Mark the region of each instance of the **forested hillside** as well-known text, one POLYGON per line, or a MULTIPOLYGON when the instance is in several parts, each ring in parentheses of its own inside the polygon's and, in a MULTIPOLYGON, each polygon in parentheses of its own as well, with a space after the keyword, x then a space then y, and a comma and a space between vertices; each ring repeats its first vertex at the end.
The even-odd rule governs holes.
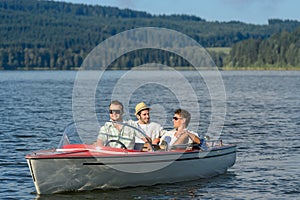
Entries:
MULTIPOLYGON (((250 39, 250 41, 264 41, 269 38, 274 34, 279 34, 283 31, 289 34, 297 29, 300 25, 298 21, 270 19, 268 25, 259 25, 247 24, 240 22, 209 22, 204 19, 198 17, 185 15, 162 15, 158 16, 149 14, 145 12, 139 12, 127 9, 121 9, 110 7, 95 6, 51 1, 25 0, 11 1, 13 0, 0 0, 0 69, 12 70, 17 69, 70 69, 79 67, 87 54, 96 46, 107 38, 123 31, 139 27, 163 27, 179 31, 193 38, 205 47, 229 47, 238 48, 233 45, 238 43, 250 39)), ((147 52, 139 52, 139 58, 133 54, 114 63, 117 67, 126 68, 139 64, 157 60, 167 64, 171 63, 166 52, 156 52, 149 56, 147 52)), ((217 64, 221 67, 229 62, 227 54, 219 53, 214 52, 213 57, 217 64)), ((172 62, 173 65, 186 65, 187 63, 177 60, 172 62)), ((239 62, 231 62, 231 66, 238 66, 239 62)), ((230 58, 234 58, 237 54, 231 53, 230 58)))
POLYGON ((228 65, 234 68, 257 68, 255 69, 263 68, 267 69, 270 68, 274 69, 279 68, 287 68, 291 69, 293 68, 300 67, 300 27, 297 30, 291 33, 285 31, 274 34, 270 38, 262 40, 256 39, 249 39, 238 43, 233 46, 227 59, 228 65))

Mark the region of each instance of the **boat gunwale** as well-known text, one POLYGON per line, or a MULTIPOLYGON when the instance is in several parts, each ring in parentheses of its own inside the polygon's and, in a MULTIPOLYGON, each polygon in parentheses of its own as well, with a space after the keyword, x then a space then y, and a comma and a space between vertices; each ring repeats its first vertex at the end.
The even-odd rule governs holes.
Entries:
POLYGON ((198 153, 208 154, 212 152, 229 149, 234 149, 233 151, 211 156, 210 157, 226 155, 227 154, 236 153, 236 145, 232 144, 228 144, 230 145, 225 145, 212 148, 206 151, 200 150, 184 150, 160 151, 150 152, 134 151, 130 152, 126 151, 121 151, 116 154, 108 153, 104 153, 99 151, 95 151, 95 149, 78 149, 70 151, 64 151, 66 152, 58 151, 58 152, 53 149, 34 152, 25 156, 26 159, 36 160, 45 159, 87 159, 91 158, 95 159, 104 158, 108 159, 112 158, 113 159, 117 159, 127 157, 137 158, 140 157, 149 157, 170 156, 174 156, 182 154, 183 155, 188 155, 197 154, 197 158, 208 158, 209 156, 198 157, 198 153))

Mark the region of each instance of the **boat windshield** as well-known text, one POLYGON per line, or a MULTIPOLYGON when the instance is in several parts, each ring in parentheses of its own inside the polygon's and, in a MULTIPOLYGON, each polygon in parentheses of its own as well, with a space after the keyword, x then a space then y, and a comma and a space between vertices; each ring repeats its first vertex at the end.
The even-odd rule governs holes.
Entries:
MULTIPOLYGON (((85 120, 78 122, 69 124, 65 129, 57 149, 61 149, 64 146, 70 144, 94 144, 97 140, 99 134, 100 126, 99 124, 94 124, 90 121, 85 120)), ((201 141, 201 145, 193 144, 173 145, 172 147, 176 149, 186 149, 191 147, 193 148, 197 147, 203 149, 201 150, 206 150, 211 147, 218 146, 222 146, 222 140, 211 140, 208 138, 202 138, 201 141)), ((127 124, 129 123, 112 122, 114 123, 123 125, 123 129, 129 132, 134 132, 137 137, 142 138, 147 138, 146 134, 138 126, 134 126, 134 123, 127 124)), ((100 133, 106 135, 111 135, 111 133, 100 133)), ((155 151, 155 146, 151 145, 153 151, 155 151)), ((139 149, 136 144, 134 149, 139 149)), ((121 141, 114 141, 112 142, 117 143, 121 141)), ((110 122, 105 122, 112 124, 111 120, 110 122)), ((101 126, 105 124, 103 123, 101 126)), ((167 147, 164 149, 168 149, 167 147)), ((147 142, 151 143, 150 141, 147 142)), ((117 145, 112 145, 115 146, 117 145)), ((141 147, 142 148, 143 144, 141 147)))
MULTIPOLYGON (((92 144, 96 142, 99 133, 100 127, 99 125, 92 124, 92 123, 86 120, 78 122, 68 124, 65 129, 61 139, 59 143, 58 148, 59 149, 66 145, 71 144, 92 144)), ((130 129, 134 131, 135 132, 137 137, 141 138, 145 138, 146 136, 142 129, 126 123, 114 122, 122 125, 127 128, 125 129, 130 129)))

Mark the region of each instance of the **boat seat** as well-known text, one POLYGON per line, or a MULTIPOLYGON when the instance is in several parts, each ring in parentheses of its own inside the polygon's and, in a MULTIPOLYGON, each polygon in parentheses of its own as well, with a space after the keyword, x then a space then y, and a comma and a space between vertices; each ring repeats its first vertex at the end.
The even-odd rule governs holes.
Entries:
POLYGON ((143 149, 144 143, 135 143, 134 148, 134 150, 142 151, 143 149))

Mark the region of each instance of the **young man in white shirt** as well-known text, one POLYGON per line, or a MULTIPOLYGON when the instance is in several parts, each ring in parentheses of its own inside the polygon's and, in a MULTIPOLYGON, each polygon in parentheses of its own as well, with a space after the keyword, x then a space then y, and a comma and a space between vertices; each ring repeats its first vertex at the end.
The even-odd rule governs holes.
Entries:
MULTIPOLYGON (((135 108, 135 114, 138 120, 136 123, 138 127, 142 129, 147 136, 151 139, 152 143, 152 144, 157 145, 160 141, 160 139, 165 132, 166 132, 161 125, 155 122, 150 121, 150 107, 149 107, 143 102, 141 102, 137 104, 135 108)), ((141 146, 144 146, 144 141, 137 137, 136 138, 136 148, 141 148, 141 146)))
POLYGON ((190 113, 187 111, 183 109, 177 109, 174 113, 173 121, 173 125, 174 129, 170 131, 167 132, 162 136, 160 144, 167 144, 169 150, 173 145, 186 144, 193 143, 200 144, 201 142, 199 137, 197 133, 194 132, 187 129, 187 127, 190 121, 191 117, 190 113))

